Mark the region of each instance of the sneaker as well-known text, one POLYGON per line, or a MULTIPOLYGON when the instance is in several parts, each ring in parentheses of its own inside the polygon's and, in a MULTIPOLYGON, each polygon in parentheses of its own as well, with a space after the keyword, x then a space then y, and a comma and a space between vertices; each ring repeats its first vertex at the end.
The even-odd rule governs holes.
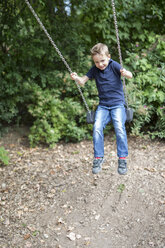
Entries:
POLYGON ((104 162, 104 158, 100 158, 98 159, 94 159, 93 161, 93 165, 92 172, 93 174, 97 174, 101 171, 103 162, 104 162))
POLYGON ((118 173, 121 175, 125 175, 127 172, 127 163, 126 159, 118 159, 118 173))

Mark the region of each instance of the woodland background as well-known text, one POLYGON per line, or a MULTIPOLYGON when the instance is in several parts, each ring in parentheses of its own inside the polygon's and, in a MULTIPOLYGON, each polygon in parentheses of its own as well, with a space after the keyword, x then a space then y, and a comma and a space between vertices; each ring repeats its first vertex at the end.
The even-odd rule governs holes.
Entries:
MULTIPOLYGON (((1 0, 0 5, 0 118, 0 131, 2 136, 11 125, 24 125, 30 127, 29 139, 30 145, 35 146, 42 143, 52 146, 58 141, 73 142, 91 138, 92 132, 92 125, 86 125, 86 111, 80 95, 75 84, 71 79, 68 71, 27 6, 23 0, 1 0)), ((124 67, 133 72, 133 79, 126 80, 129 104, 134 110, 134 119, 132 123, 127 125, 128 132, 133 135, 147 135, 153 138, 165 139, 165 21, 165 6, 163 0, 136 0, 132 1, 126 0, 115 1, 124 67)), ((95 43, 100 42, 106 43, 109 47, 112 59, 119 61, 111 2, 106 0, 101 1, 95 0, 30 0, 31 4, 73 71, 77 71, 81 75, 85 74, 92 65, 90 54, 90 49, 95 43)), ((91 110, 95 109, 98 103, 97 91, 94 81, 89 81, 82 90, 91 110)), ((106 132, 113 127, 110 125, 106 132)))

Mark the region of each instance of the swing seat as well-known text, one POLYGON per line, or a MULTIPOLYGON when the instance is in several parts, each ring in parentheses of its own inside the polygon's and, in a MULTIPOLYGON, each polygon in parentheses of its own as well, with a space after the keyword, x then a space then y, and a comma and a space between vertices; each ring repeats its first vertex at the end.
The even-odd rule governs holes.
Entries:
MULTIPOLYGON (((91 111, 87 112, 87 114, 86 119, 88 124, 93 124, 95 119, 95 111, 91 111)), ((132 121, 133 119, 133 114, 134 110, 133 109, 128 107, 127 109, 126 107, 126 120, 128 123, 132 121)))
POLYGON ((134 113, 133 109, 128 107, 127 109, 126 107, 126 118, 127 116, 126 120, 127 122, 131 122, 133 119, 133 111, 134 113))
POLYGON ((95 111, 88 111, 87 114, 86 119, 88 124, 93 124, 95 119, 95 111))

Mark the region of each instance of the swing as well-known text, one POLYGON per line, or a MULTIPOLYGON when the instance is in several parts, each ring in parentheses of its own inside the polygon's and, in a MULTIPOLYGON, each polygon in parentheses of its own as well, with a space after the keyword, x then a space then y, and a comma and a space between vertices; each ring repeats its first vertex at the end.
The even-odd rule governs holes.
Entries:
MULTIPOLYGON (((112 7, 113 11, 114 22, 116 34, 118 49, 119 58, 121 67, 123 68, 123 64, 121 51, 120 44, 119 36, 118 27, 116 13, 114 0, 111 0, 112 7)), ((133 119, 133 109, 129 107, 128 102, 126 88, 125 77, 123 77, 124 92, 126 105, 126 120, 127 122, 131 122, 133 119)))
MULTIPOLYGON (((26 3, 32 13, 36 19, 39 24, 41 28, 45 33, 47 37, 55 49, 61 59, 65 65, 71 75, 72 71, 70 67, 60 51, 56 45, 47 31, 45 27, 39 18, 30 4, 28 0, 25 0, 26 3)), ((95 117, 95 113, 94 111, 90 111, 89 107, 87 103, 80 87, 78 83, 75 80, 76 85, 84 103, 87 110, 87 113, 86 120, 88 124, 93 124, 94 122, 95 117)), ((121 53, 119 36, 118 32, 118 28, 116 14, 114 0, 111 0, 113 11, 114 21, 116 33, 118 48, 119 57, 121 66, 123 68, 122 58, 121 53)), ((126 113, 127 117, 126 121, 129 122, 131 122, 133 118, 133 109, 129 108, 128 104, 126 91, 125 78, 123 77, 124 88, 124 92, 126 100, 126 113)))

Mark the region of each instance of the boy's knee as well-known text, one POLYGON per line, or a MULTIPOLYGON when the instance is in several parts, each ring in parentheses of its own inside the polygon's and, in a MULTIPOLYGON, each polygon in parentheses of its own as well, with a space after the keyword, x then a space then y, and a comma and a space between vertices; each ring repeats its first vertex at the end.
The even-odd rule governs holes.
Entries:
POLYGON ((93 131, 94 134, 99 134, 99 136, 102 132, 103 134, 103 127, 101 126, 96 126, 98 125, 94 126, 93 131))
POLYGON ((126 133, 126 131, 125 126, 116 126, 115 129, 116 134, 118 135, 122 135, 126 133))

